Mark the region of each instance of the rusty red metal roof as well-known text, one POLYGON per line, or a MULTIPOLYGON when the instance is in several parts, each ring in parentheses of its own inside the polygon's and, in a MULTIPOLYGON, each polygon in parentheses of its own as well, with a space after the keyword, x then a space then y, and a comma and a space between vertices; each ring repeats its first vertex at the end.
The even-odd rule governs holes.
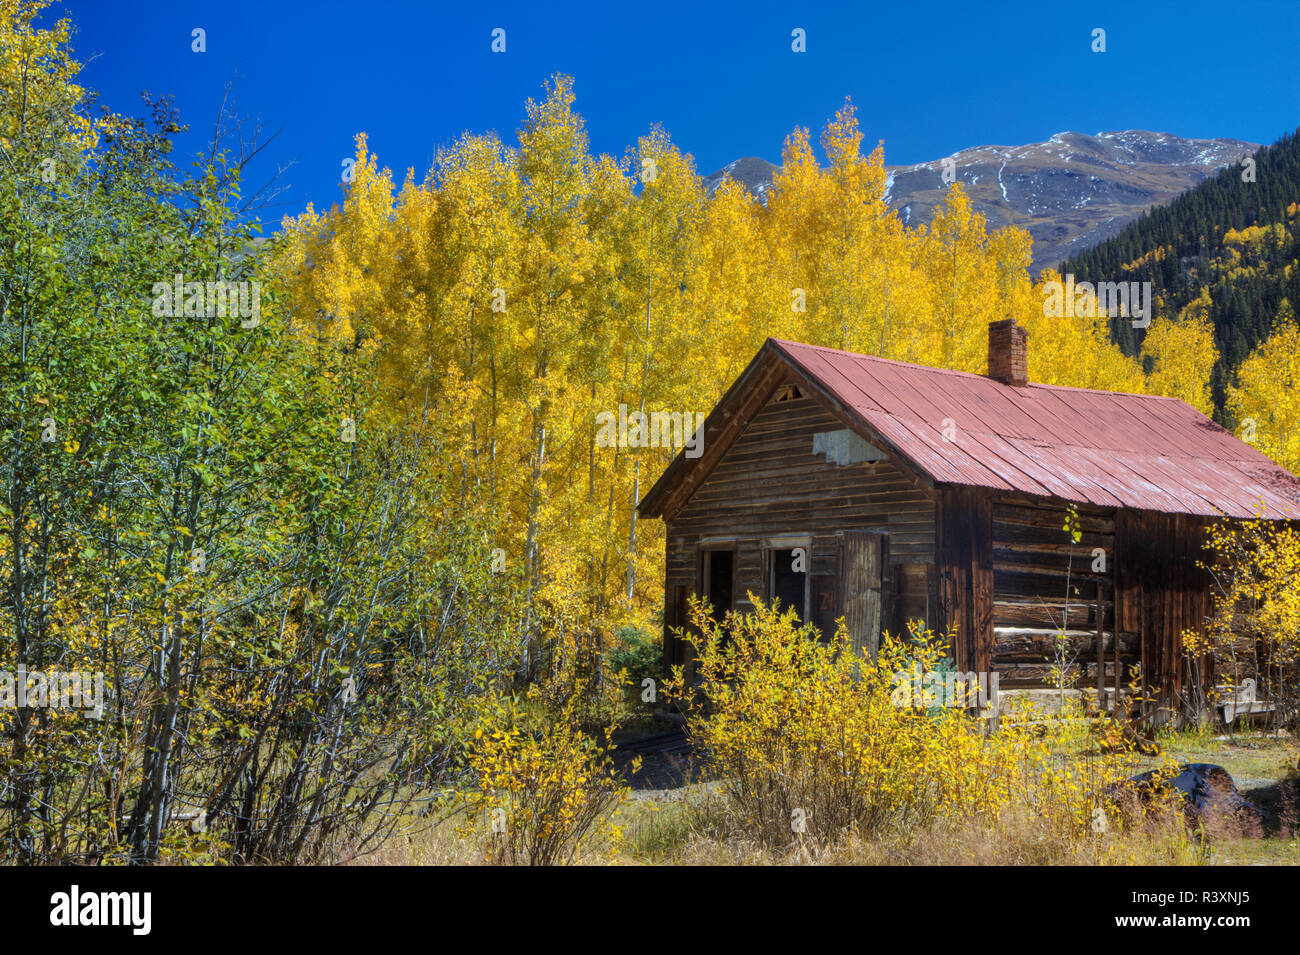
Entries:
POLYGON ((1170 398, 1036 384, 1016 388, 981 375, 923 366, 770 338, 768 344, 893 449, 936 483, 970 485, 1098 505, 1197 515, 1291 519, 1300 517, 1300 479, 1184 402, 1170 398))

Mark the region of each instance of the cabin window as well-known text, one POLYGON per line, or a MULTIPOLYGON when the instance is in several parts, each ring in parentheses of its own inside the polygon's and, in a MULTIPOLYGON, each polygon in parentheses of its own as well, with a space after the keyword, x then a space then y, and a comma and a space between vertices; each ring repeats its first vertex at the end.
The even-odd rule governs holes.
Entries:
POLYGON ((731 550, 704 550, 702 556, 702 593, 709 601, 714 619, 720 621, 733 606, 734 590, 734 574, 735 552, 731 550))
POLYGON ((797 385, 789 384, 782 387, 777 393, 775 401, 777 403, 795 400, 803 397, 801 392, 797 385))
POLYGON ((794 608, 801 623, 809 620, 808 611, 808 548, 772 549, 770 560, 769 596, 780 600, 780 610, 794 608))

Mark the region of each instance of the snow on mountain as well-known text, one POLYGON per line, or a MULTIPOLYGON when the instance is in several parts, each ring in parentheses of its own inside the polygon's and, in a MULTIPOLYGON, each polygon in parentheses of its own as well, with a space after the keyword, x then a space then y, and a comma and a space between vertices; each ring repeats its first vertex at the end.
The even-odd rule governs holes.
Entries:
MULTIPOLYGON (((1084 134, 1066 131, 1054 134, 1045 142, 1019 146, 985 145, 961 150, 949 157, 975 208, 985 216, 991 229, 1014 223, 1028 230, 1034 239, 1033 273, 1117 233, 1146 208, 1169 201, 1226 165, 1239 163, 1259 145, 1234 139, 1193 139, 1139 129, 1084 134)), ((942 178, 944 159, 910 165, 889 167, 884 197, 910 225, 928 221, 947 187, 942 178)), ((734 179, 763 199, 780 167, 757 157, 743 157, 702 179, 710 194, 725 177, 734 179)))

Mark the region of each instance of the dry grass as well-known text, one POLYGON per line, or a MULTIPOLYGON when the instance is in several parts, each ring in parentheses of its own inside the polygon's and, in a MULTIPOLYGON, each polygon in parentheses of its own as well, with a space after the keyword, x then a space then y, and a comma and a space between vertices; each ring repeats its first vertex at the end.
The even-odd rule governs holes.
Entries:
POLYGON ((1077 831, 1037 812, 1014 808, 995 818, 940 823, 919 831, 881 833, 867 840, 851 833, 828 847, 804 844, 776 852, 747 836, 719 798, 713 793, 699 793, 673 806, 644 807, 639 827, 633 825, 626 851, 634 862, 694 865, 811 864, 848 865, 1190 865, 1206 863, 1212 850, 1185 826, 1175 813, 1156 814, 1127 831, 1079 837, 1077 831))
MULTIPOLYGON (((1050 814, 1013 806, 994 819, 945 820, 919 831, 887 831, 866 839, 850 833, 825 848, 803 843, 787 850, 771 850, 746 833, 744 822, 729 808, 716 783, 697 783, 676 789, 636 792, 618 811, 619 836, 583 848, 580 865, 772 865, 795 864, 850 865, 1195 865, 1300 864, 1300 835, 1296 827, 1295 785, 1300 778, 1300 753, 1292 739, 1260 733, 1221 739, 1212 734, 1190 732, 1163 736, 1160 743, 1179 762, 1214 762, 1227 768, 1243 793, 1268 809, 1271 821, 1264 827, 1223 818, 1207 820, 1200 828, 1189 826, 1178 811, 1135 814, 1137 821, 1103 834, 1083 833, 1050 814)), ((414 828, 393 838, 381 851, 356 860, 353 864, 404 865, 476 865, 491 858, 486 826, 466 827, 463 818, 414 828)), ((1088 760, 1091 754, 1079 749, 1059 754, 1065 760, 1088 760)))

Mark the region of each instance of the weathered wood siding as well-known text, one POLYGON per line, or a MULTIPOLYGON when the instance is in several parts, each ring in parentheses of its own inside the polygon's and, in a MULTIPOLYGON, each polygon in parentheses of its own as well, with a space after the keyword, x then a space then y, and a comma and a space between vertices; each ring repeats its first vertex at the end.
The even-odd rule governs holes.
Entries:
MULTIPOLYGON (((1088 505, 1077 506, 1077 524, 1081 538, 1076 542, 1064 528, 1068 512, 1066 503, 1015 495, 999 495, 992 499, 991 512, 993 544, 993 648, 990 662, 1005 687, 1042 687, 1053 665, 1057 632, 1063 628, 1069 636, 1069 654, 1079 673, 1078 686, 1096 687, 1098 671, 1098 629, 1105 657, 1100 664, 1107 688, 1114 686, 1114 627, 1115 511, 1088 505), (1098 555, 1104 562, 1095 571, 1098 555)), ((1139 650, 1136 639, 1120 637, 1121 669, 1137 661, 1139 650)))
POLYGON ((867 531, 847 531, 842 538, 841 561, 841 588, 842 600, 839 608, 855 651, 874 656, 879 649, 883 609, 881 575, 882 563, 888 557, 883 547, 883 535, 867 531))
POLYGON ((899 586, 909 609, 916 606, 916 568, 934 564, 934 496, 922 481, 888 460, 839 466, 812 452, 814 433, 842 430, 843 424, 813 398, 803 397, 766 404, 677 513, 666 516, 666 584, 669 618, 678 612, 672 605, 678 586, 694 591, 699 585, 701 547, 734 539, 736 608, 750 610, 745 592, 766 596, 762 542, 768 537, 805 534, 811 541, 809 568, 813 593, 827 584, 826 577, 841 578, 841 531, 872 530, 886 534, 885 598, 887 615, 893 604, 894 587, 899 586), (895 579, 894 568, 909 568, 895 579))
POLYGON ((1136 667, 1146 688, 1166 701, 1174 700, 1185 678, 1180 635, 1187 629, 1201 631, 1210 608, 1209 582, 1200 566, 1205 523, 1201 518, 1079 505, 1077 511, 1080 538, 1076 543, 1064 528, 1068 508, 1064 502, 962 488, 940 488, 937 493, 937 581, 941 626, 956 633, 956 658, 960 668, 997 672, 1002 688, 1043 688, 1053 665, 1057 633, 1063 627, 1069 636, 1070 656, 1078 672, 1077 687, 1096 688, 1099 674, 1106 687, 1127 686, 1136 667), (1093 569, 1100 551, 1105 563, 1093 569))
POLYGON ((1199 564, 1208 558, 1203 548, 1206 525, 1204 518, 1130 510, 1120 512, 1117 527, 1117 614, 1119 631, 1138 641, 1143 682, 1150 693, 1172 706, 1183 689, 1186 678, 1182 649, 1182 634, 1185 629, 1203 633, 1211 605, 1211 588, 1207 573, 1199 564))
POLYGON ((939 610, 934 628, 937 633, 951 633, 954 638, 953 654, 959 670, 988 671, 992 636, 992 546, 989 496, 979 489, 961 487, 938 490, 936 538, 936 584, 939 610))
MULTIPOLYGON (((1079 687, 1128 685, 1132 668, 1139 667, 1147 688, 1172 701, 1184 683, 1181 631, 1203 629, 1211 598, 1205 572, 1199 568, 1205 520, 1183 516, 1078 505, 1079 541, 1063 530, 1068 507, 1063 501, 964 487, 931 488, 911 471, 888 460, 839 467, 812 451, 814 433, 840 430, 844 425, 814 398, 804 397, 764 405, 677 512, 666 515, 666 625, 684 624, 686 596, 700 588, 701 549, 718 546, 733 550, 735 607, 750 610, 746 591, 767 597, 764 539, 801 536, 809 541, 811 616, 820 623, 827 618, 821 605, 833 594, 836 616, 850 604, 844 593, 844 532, 864 530, 882 534, 881 625, 896 632, 908 618, 923 618, 935 632, 955 632, 954 656, 960 669, 998 673, 1001 687, 1045 688, 1059 628, 1068 631, 1079 687), (1094 569, 1097 549, 1105 555, 1104 568, 1094 569)), ((667 661, 686 662, 685 648, 666 636, 667 661)))

